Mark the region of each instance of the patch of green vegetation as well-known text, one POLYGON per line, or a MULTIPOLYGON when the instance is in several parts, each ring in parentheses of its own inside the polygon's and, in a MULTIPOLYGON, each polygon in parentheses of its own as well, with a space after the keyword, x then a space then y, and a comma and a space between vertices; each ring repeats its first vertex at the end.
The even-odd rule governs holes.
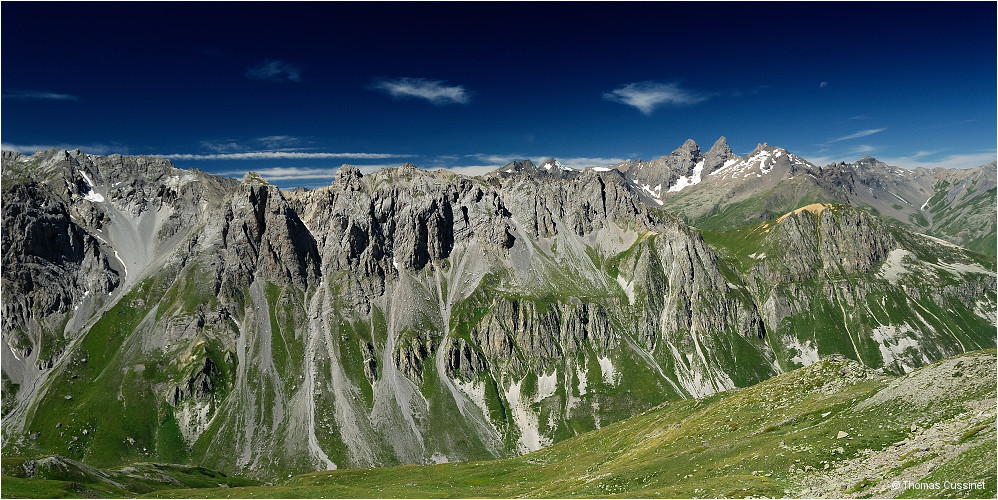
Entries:
POLYGON ((915 212, 909 214, 909 221, 913 224, 923 227, 929 227, 929 223, 928 221, 921 212, 915 212))
POLYGON ((41 159, 35 159, 24 162, 20 161, 13 161, 4 165, 2 171, 2 189, 7 189, 15 183, 21 183, 30 181, 34 172, 38 167, 40 163, 41 159))
POLYGON ((0 373, 0 378, 2 378, 2 394, 0 394, 2 398, 2 411, 0 411, 0 416, 5 416, 17 405, 16 396, 21 386, 12 382, 5 372, 0 373))
MULTIPOLYGON (((727 231, 773 219, 800 207, 816 203, 836 203, 836 200, 823 193, 817 187, 801 182, 793 181, 783 182, 779 188, 729 204, 722 202, 714 209, 699 217, 688 217, 688 223, 702 230, 727 231)), ((665 207, 680 214, 686 212, 683 207, 686 198, 681 195, 666 201, 665 207)))
POLYGON ((218 300, 213 291, 210 284, 214 282, 213 272, 197 260, 185 268, 178 276, 164 295, 157 313, 157 321, 161 319, 164 315, 191 314, 199 310, 217 310, 219 306, 218 300))
POLYGON ((249 171, 244 177, 242 182, 251 185, 269 185, 269 182, 265 179, 258 173, 254 171, 249 171))
POLYGON ((99 319, 70 353, 59 374, 51 378, 45 395, 29 411, 27 433, 37 437, 25 443, 26 449, 49 453, 56 452, 100 466, 115 465, 143 459, 155 451, 160 412, 165 403, 157 398, 143 375, 145 364, 129 365, 122 355, 123 345, 167 288, 170 277, 159 275, 147 279, 138 284, 99 319))
POLYGON ((722 256, 732 262, 738 270, 744 273, 757 262, 760 255, 765 253, 762 243, 775 225, 775 221, 768 221, 744 227, 738 229, 723 231, 701 230, 704 241, 720 252, 722 256))
POLYGON ((22 466, 30 459, 4 457, 3 493, 5 498, 125 498, 165 489, 188 488, 210 488, 260 485, 258 481, 235 477, 203 467, 168 464, 137 463, 120 470, 96 470, 80 463, 60 457, 32 460, 32 477, 25 477, 28 473, 22 466))
POLYGON ((860 481, 856 483, 844 492, 846 494, 856 493, 876 485, 879 481, 875 479, 871 479, 867 478, 860 481))
MULTIPOLYGON (((783 374, 751 387, 719 393, 707 398, 666 403, 627 419, 520 457, 488 461, 330 471, 297 476, 273 486, 155 490, 143 495, 149 497, 200 498, 337 497, 341 498, 532 497, 708 497, 787 496, 802 477, 800 471, 814 471, 862 456, 861 450, 882 450, 908 437, 908 428, 914 421, 927 426, 953 412, 897 405, 895 398, 871 405, 863 403, 889 386, 886 379, 876 377, 835 384, 843 376, 844 360, 823 360, 804 368, 783 374), (839 438, 840 431, 848 432, 848 438, 839 438)), ((995 451, 993 440, 985 439, 926 476, 922 481, 984 482, 984 489, 934 490, 931 496, 994 497, 995 451)), ((961 355, 964 360, 993 370, 994 349, 961 355)), ((851 484, 846 493, 860 493, 878 484, 875 479, 865 478, 851 484)), ((962 408, 962 401, 989 395, 957 393, 943 404, 962 408)), ((42 483, 33 487, 57 497, 61 485, 42 483)), ((455 446, 466 445, 456 433, 449 436, 455 446)), ((924 496, 925 491, 908 491, 903 496, 924 496)), ((939 369, 936 364, 922 369, 939 369)))
POLYGON ((991 439, 986 440, 952 459, 944 463, 917 482, 923 484, 932 485, 934 489, 922 489, 908 488, 898 498, 995 498, 998 491, 998 454, 997 456, 993 434, 991 439))
POLYGON ((960 443, 964 443, 983 430, 989 427, 991 424, 982 424, 971 428, 964 432, 959 441, 960 443))
POLYGON ((2 479, 4 497, 9 498, 117 498, 126 496, 119 490, 108 488, 96 488, 79 482, 32 478, 13 477, 4 475, 2 479))

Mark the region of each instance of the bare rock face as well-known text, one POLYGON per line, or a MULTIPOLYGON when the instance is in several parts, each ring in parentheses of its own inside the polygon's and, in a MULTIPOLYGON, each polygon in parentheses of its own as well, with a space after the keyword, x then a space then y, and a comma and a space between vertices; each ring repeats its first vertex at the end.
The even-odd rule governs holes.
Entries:
POLYGON ((865 273, 871 272, 898 244, 887 228, 882 224, 863 212, 836 212, 832 210, 822 210, 818 215, 803 209, 780 220, 766 238, 764 246, 780 249, 781 258, 764 260, 757 265, 753 274, 761 279, 764 287, 771 287, 779 284, 809 281, 821 275, 831 275, 865 273))
POLYGON ((286 201, 280 190, 273 186, 244 184, 234 196, 224 216, 224 224, 221 230, 226 255, 237 276, 242 276, 242 283, 248 285, 254 272, 258 272, 263 278, 278 284, 305 287, 318 273, 318 257, 315 243, 309 232, 286 201))
POLYGON ((447 371, 448 375, 456 379, 463 380, 473 380, 480 374, 488 371, 488 363, 478 352, 473 345, 467 342, 462 337, 456 340, 451 342, 447 356, 447 371))
POLYGON ((41 349, 37 362, 39 366, 48 366, 60 354, 70 332, 59 330, 59 324, 89 296, 104 297, 120 285, 119 273, 111 268, 106 256, 100 249, 101 242, 74 223, 66 203, 51 192, 46 186, 30 182, 15 185, 4 191, 3 218, 5 227, 2 237, 4 299, 3 304, 3 328, 5 341, 19 359, 26 359, 32 352, 41 349))
POLYGON ((169 399, 170 404, 175 406, 182 402, 192 398, 205 398, 210 397, 215 390, 216 384, 215 380, 223 374, 218 367, 210 358, 205 358, 202 363, 194 367, 191 374, 184 379, 180 384, 175 386, 172 394, 169 399))
POLYGON ((419 334, 411 335, 399 343, 396 348, 394 361, 399 370, 404 376, 417 385, 423 383, 423 376, 424 364, 431 359, 432 354, 439 348, 440 339, 443 335, 438 332, 420 332, 419 334))
POLYGON ((704 171, 709 174, 722 166, 727 161, 737 157, 726 142, 726 138, 722 136, 717 140, 703 157, 704 161, 704 171))

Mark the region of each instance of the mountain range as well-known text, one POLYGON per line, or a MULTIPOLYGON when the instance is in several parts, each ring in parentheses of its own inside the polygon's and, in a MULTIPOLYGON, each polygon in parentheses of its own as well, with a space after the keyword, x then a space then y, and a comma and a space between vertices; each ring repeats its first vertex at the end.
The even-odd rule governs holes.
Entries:
POLYGON ((164 159, 50 150, 29 156, 3 152, 2 314, 3 454, 25 456, 56 454, 99 468, 153 461, 200 465, 259 480, 328 469, 480 460, 526 454, 647 411, 667 401, 695 400, 761 382, 837 354, 884 375, 901 375, 938 360, 996 345, 995 162, 968 170, 904 170, 870 159, 818 167, 780 148, 762 144, 742 159, 720 138, 706 154, 692 141, 655 160, 573 170, 556 161, 511 163, 478 178, 403 165, 366 175, 345 165, 328 188, 281 190, 253 172, 238 180, 175 167, 164 159))

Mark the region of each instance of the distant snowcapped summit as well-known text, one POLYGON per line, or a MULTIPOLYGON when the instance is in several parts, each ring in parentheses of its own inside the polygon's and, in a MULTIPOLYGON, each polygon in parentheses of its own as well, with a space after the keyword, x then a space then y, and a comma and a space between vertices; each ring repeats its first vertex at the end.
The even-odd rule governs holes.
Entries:
POLYGON ((509 163, 490 173, 486 176, 498 176, 504 178, 520 175, 524 175, 535 178, 544 178, 548 177, 565 178, 571 178, 578 175, 579 171, 566 166, 558 160, 554 158, 550 158, 541 164, 539 167, 529 160, 520 160, 509 163))

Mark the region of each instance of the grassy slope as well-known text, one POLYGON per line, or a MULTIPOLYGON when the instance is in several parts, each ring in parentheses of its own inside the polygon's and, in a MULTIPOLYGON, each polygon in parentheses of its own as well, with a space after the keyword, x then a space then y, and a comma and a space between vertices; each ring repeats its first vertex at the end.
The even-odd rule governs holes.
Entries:
POLYGON ((969 249, 994 258, 998 251, 994 215, 998 190, 993 188, 974 195, 968 194, 951 205, 944 202, 947 191, 943 189, 937 190, 937 195, 930 199, 928 208, 933 218, 933 226, 928 233, 941 238, 957 242, 969 249), (987 211, 991 212, 990 217, 983 216, 987 211), (981 230, 981 226, 987 228, 986 232, 981 230))
MULTIPOLYGON (((984 481, 985 490, 933 491, 930 496, 995 496, 995 349, 953 357, 894 380, 863 370, 843 358, 828 359, 745 389, 718 394, 706 399, 667 403, 637 416, 522 457, 493 461, 337 471, 298 476, 276 486, 240 488, 158 491, 150 496, 185 497, 427 497, 562 497, 589 496, 662 497, 725 497, 807 495, 807 481, 847 467, 876 470, 863 461, 920 438, 923 429, 953 428, 948 438, 911 452, 880 477, 841 477, 832 496, 859 495, 887 480, 984 481), (943 377, 952 384, 941 396, 910 400, 913 386, 943 377), (960 454, 947 454, 945 450, 958 445, 967 448, 960 454), (929 466, 933 469, 926 477, 921 470, 929 466)), ((909 490, 905 495, 925 496, 909 490)))
MULTIPOLYGON (((803 289, 811 304, 801 312, 785 318, 778 324, 767 325, 770 342, 780 362, 787 362, 786 368, 801 365, 787 361, 796 354, 783 348, 780 339, 795 338, 801 343, 810 342, 821 354, 842 353, 853 359, 860 359, 869 366, 881 367, 885 361, 871 330, 880 325, 903 325, 913 321, 913 311, 929 321, 919 337, 919 344, 931 360, 964 351, 994 346, 994 328, 987 319, 975 313, 973 303, 964 303, 937 293, 945 286, 959 286, 967 276, 947 272, 931 266, 944 261, 976 264, 993 272, 995 263, 984 256, 967 252, 957 252, 889 224, 888 229, 904 248, 910 250, 917 262, 909 262, 910 270, 899 283, 891 283, 877 273, 848 274, 832 271, 829 278, 822 277, 806 282, 782 283, 776 285, 777 289, 803 289), (828 283, 842 284, 849 281, 850 286, 839 286, 844 298, 830 297, 827 292, 828 283), (909 293, 904 287, 917 289, 918 293, 909 293)), ((747 276, 763 257, 769 261, 787 259, 786 248, 766 241, 770 231, 778 225, 775 219, 729 231, 701 231, 705 241, 718 251, 723 261, 747 276)), ((923 363, 920 353, 913 351, 903 360, 913 367, 923 363)), ((765 303, 770 293, 769 289, 754 291, 758 305, 765 303)), ((896 373, 902 373, 896 359, 883 368, 896 373)), ((856 210, 843 204, 833 209, 837 212, 856 210)), ((780 292, 792 297, 793 293, 780 292)))
POLYGON ((728 230, 752 224, 773 218, 805 205, 821 202, 841 202, 835 196, 824 192, 811 182, 802 178, 794 180, 785 180, 772 189, 760 195, 744 197, 740 196, 733 202, 711 200, 718 204, 708 211, 702 211, 704 201, 692 191, 667 199, 664 206, 671 212, 683 215, 687 223, 701 229, 716 230, 728 230))
POLYGON ((231 477, 219 472, 201 467, 167 464, 140 463, 118 470, 96 470, 77 462, 59 457, 51 461, 49 466, 37 466, 32 477, 26 477, 24 465, 28 460, 24 458, 6 457, 2 460, 3 468, 2 482, 4 498, 72 498, 129 497, 162 489, 219 487, 223 485, 227 487, 256 485, 260 482, 237 477, 231 477))

